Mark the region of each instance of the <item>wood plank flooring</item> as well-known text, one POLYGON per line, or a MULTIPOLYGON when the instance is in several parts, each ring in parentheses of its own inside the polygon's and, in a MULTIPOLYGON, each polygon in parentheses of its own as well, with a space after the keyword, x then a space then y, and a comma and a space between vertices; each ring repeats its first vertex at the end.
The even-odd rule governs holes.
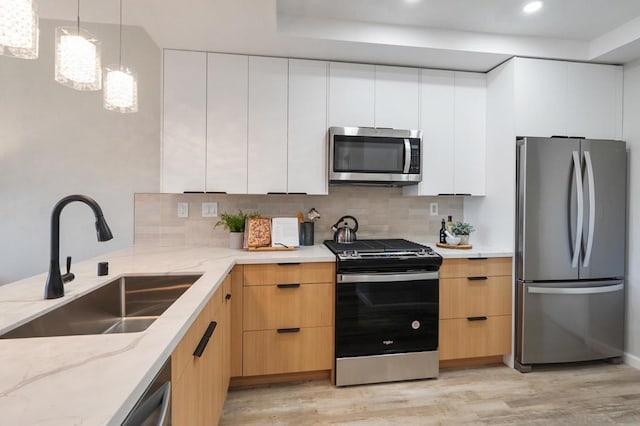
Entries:
POLYGON ((442 370, 439 379, 335 388, 326 379, 292 384, 281 384, 229 391, 220 425, 441 425, 462 424, 485 425, 598 425, 617 424, 640 425, 640 371, 626 365, 613 365, 597 363, 566 367, 548 367, 536 369, 531 373, 522 374, 503 365, 475 368, 442 370))

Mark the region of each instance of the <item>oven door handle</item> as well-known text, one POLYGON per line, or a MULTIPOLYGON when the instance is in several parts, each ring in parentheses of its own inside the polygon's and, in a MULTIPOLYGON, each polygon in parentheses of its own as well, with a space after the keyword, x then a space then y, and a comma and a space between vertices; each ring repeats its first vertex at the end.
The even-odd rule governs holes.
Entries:
POLYGON ((439 279, 439 272, 421 272, 419 273, 398 273, 388 274, 384 273, 374 274, 337 274, 337 283, 349 283, 372 282, 395 282, 410 281, 431 280, 435 280, 439 279))

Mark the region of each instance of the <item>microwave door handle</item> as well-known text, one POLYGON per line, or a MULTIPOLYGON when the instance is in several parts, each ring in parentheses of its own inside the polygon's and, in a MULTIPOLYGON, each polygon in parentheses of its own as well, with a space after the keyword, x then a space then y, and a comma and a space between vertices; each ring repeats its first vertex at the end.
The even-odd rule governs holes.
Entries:
POLYGON ((404 165, 403 172, 404 174, 408 174, 410 169, 411 161, 411 145, 410 140, 405 138, 404 141, 404 148, 405 152, 404 159, 404 165))

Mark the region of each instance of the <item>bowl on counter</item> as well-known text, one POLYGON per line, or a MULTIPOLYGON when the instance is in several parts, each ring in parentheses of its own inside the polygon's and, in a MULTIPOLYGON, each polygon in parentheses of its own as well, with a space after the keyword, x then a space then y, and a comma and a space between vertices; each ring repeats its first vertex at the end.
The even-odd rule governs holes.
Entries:
POLYGON ((448 236, 447 235, 446 240, 447 244, 452 245, 457 245, 460 243, 461 239, 459 236, 450 237, 448 236))

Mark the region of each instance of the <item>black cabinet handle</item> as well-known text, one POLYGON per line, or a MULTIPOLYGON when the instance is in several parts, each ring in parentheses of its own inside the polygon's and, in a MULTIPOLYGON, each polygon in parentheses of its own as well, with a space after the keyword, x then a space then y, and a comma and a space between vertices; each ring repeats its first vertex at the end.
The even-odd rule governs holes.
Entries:
POLYGON ((296 328, 283 328, 277 329, 277 333, 283 334, 284 333, 295 333, 300 331, 300 328, 298 327, 294 327, 296 328))
POLYGON ((470 281, 479 281, 488 280, 488 277, 486 276, 471 276, 466 278, 470 281))
POLYGON ((300 283, 294 283, 290 284, 277 284, 277 288, 285 289, 290 288, 298 288, 300 287, 300 283))
POLYGON ((226 294, 225 296, 225 300, 230 300, 232 296, 230 295, 232 294, 226 294))
POLYGON ((300 262, 293 262, 291 263, 277 263, 277 265, 282 266, 291 266, 300 265, 300 262))
POLYGON ((197 346, 192 356, 201 357, 209 341, 212 336, 217 325, 218 322, 212 321, 207 328, 203 336, 197 346))
POLYGON ((483 321, 488 319, 487 316, 476 316, 474 317, 467 317, 467 320, 470 321, 483 321))
POLYGON ((486 260, 489 258, 485 257, 475 257, 471 258, 466 258, 471 261, 472 260, 486 260))

